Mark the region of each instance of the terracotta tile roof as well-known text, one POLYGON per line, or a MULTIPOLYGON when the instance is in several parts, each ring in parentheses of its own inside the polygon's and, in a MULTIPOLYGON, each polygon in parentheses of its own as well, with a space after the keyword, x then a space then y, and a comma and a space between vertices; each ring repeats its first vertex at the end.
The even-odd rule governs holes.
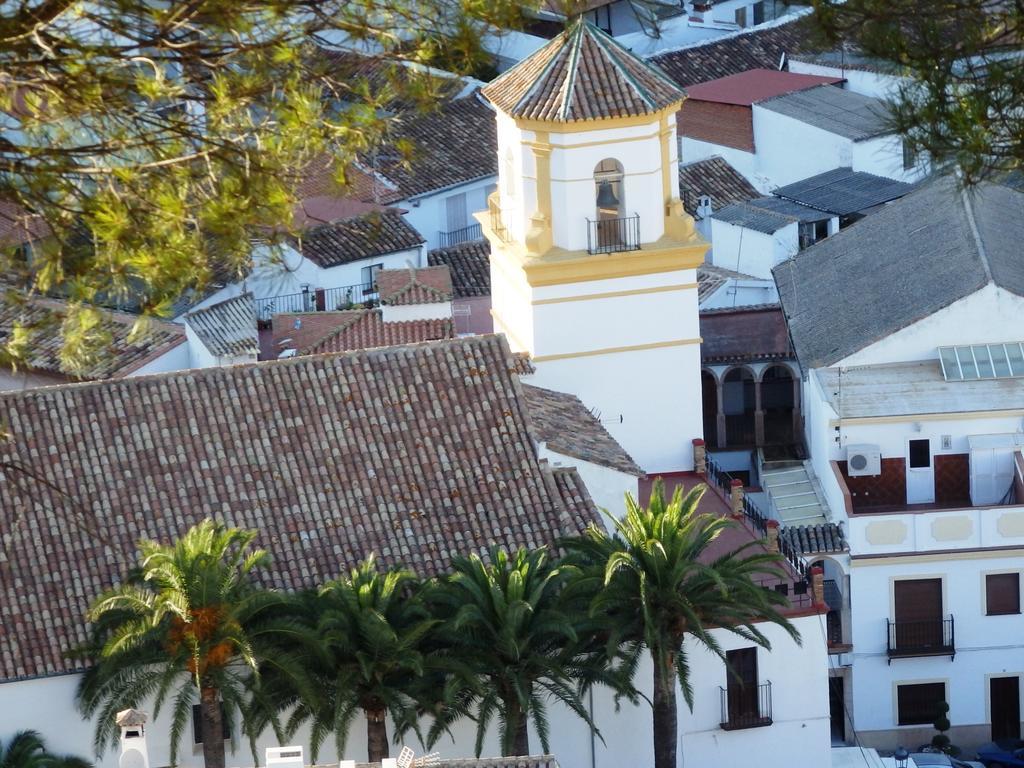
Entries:
POLYGON ((529 414, 539 440, 544 442, 552 451, 637 476, 644 475, 643 471, 622 447, 608 432, 593 413, 574 395, 523 384, 529 414))
POLYGON ((255 305, 252 293, 246 293, 241 295, 189 313, 185 316, 188 323, 207 349, 215 356, 237 356, 250 355, 254 357, 258 354, 259 347, 255 305))
POLYGON ((41 216, 30 213, 18 204, 7 201, 0 200, 0 247, 8 247, 20 245, 42 239, 50 234, 50 229, 46 222, 41 216))
POLYGON ((656 66, 639 58, 598 28, 581 18, 574 25, 484 88, 482 92, 497 108, 513 117, 558 122, 601 119, 650 114, 680 102, 686 95, 656 66))
POLYGON ((743 106, 748 106, 765 99, 825 84, 834 84, 843 82, 842 78, 793 73, 776 69, 756 68, 703 83, 687 86, 688 99, 743 106))
POLYGON ((388 145, 376 153, 375 159, 365 159, 363 163, 367 171, 377 171, 396 191, 397 199, 409 199, 497 175, 498 171, 497 131, 494 111, 475 94, 445 103, 437 111, 400 117, 388 145), (399 141, 412 143, 412 156, 408 162, 393 147, 399 141))
POLYGON ((791 548, 799 554, 803 555, 838 552, 845 552, 849 549, 841 523, 824 523, 823 524, 802 526, 788 526, 780 529, 779 535, 781 540, 789 544, 791 548))
POLYGON ((384 305, 395 306, 449 302, 454 298, 451 275, 447 264, 422 268, 394 269, 381 270, 376 277, 376 283, 381 303, 384 305))
POLYGON ((288 349, 294 349, 299 355, 348 351, 454 338, 456 334, 453 319, 441 318, 391 322, 385 322, 380 309, 362 309, 342 311, 276 315, 274 319, 274 350, 275 356, 288 349))
POLYGON ((781 308, 778 304, 769 304, 707 310, 700 312, 701 358, 704 363, 787 359, 796 357, 789 340, 788 329, 781 308))
POLYGON ((68 310, 67 303, 54 299, 24 299, 0 290, 0 345, 7 345, 17 324, 30 330, 30 350, 25 365, 32 370, 64 375, 81 380, 97 380, 124 377, 187 341, 184 329, 175 323, 152 319, 143 322, 137 335, 132 333, 140 318, 136 315, 104 309, 99 310, 103 317, 95 330, 108 338, 82 369, 72 372, 65 367, 60 358, 64 342, 61 324, 68 310))
POLYGON ((695 217, 698 198, 702 195, 710 195, 713 212, 732 203, 740 202, 758 197, 760 193, 732 166, 720 156, 714 156, 707 159, 679 166, 680 192, 685 210, 695 217))
POLYGON ((531 375, 536 373, 536 369, 528 352, 516 352, 512 354, 513 370, 519 375, 531 375))
POLYGON ((293 241, 296 249, 320 267, 327 268, 360 260, 416 248, 426 240, 410 225, 406 222, 401 212, 395 209, 388 209, 383 211, 375 211, 314 228, 304 233, 293 241))
POLYGON ((797 18, 724 37, 704 41, 653 57, 651 61, 656 64, 678 85, 684 88, 757 68, 778 69, 785 55, 810 51, 816 49, 810 20, 805 14, 797 18))
POLYGON ((724 268, 704 263, 697 271, 698 285, 698 301, 702 302, 713 294, 730 279, 757 279, 750 276, 724 268))
POLYGON ((455 298, 466 298, 480 296, 489 296, 491 291, 490 280, 490 242, 484 239, 464 242, 450 247, 434 249, 428 253, 428 263, 432 266, 445 265, 449 267, 455 298))
POLYGON ((389 204, 401 199, 401 194, 394 185, 380 176, 357 164, 350 164, 345 172, 345 186, 339 185, 337 178, 337 169, 335 157, 328 153, 323 153, 312 160, 302 169, 295 174, 296 182, 295 194, 299 201, 320 198, 335 198, 350 199, 367 204, 389 204))
POLYGON ((135 543, 140 536, 168 541, 206 517, 259 531, 258 543, 274 555, 266 585, 290 591, 324 582, 375 551, 384 565, 402 561, 424 576, 443 571, 453 553, 480 550, 490 544, 540 546, 579 531, 598 518, 584 503, 569 508, 552 489, 551 473, 537 457, 521 390, 503 337, 491 335, 366 351, 188 371, 95 384, 66 385, 0 395, 0 411, 15 439, 0 444, 0 464, 26 465, 69 496, 14 470, 0 471, 0 491, 6 520, 20 523, 5 528, 0 569, 0 679, 70 672, 77 667, 63 653, 86 639, 83 613, 91 600, 135 564, 135 543), (60 563, 41 571, 39 563, 60 563))

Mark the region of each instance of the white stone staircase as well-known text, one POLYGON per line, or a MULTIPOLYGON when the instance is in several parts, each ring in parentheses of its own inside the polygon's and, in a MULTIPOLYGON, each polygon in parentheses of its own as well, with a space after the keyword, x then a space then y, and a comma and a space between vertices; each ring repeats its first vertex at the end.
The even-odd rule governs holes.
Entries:
POLYGON ((793 526, 814 525, 827 522, 829 516, 827 507, 817 486, 817 480, 807 462, 773 462, 771 468, 765 466, 761 472, 761 484, 769 499, 769 507, 773 515, 777 517, 783 526, 793 526))

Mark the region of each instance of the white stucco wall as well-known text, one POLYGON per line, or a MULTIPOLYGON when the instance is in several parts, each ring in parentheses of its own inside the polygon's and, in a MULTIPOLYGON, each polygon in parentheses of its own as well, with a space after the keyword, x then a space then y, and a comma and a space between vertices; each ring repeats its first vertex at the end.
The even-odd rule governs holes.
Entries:
POLYGON ((68 382, 67 378, 57 375, 20 371, 16 372, 10 369, 0 367, 0 391, 8 391, 63 384, 68 382))
POLYGON ((711 309, 729 307, 737 307, 779 302, 777 288, 773 280, 746 280, 733 278, 727 281, 713 293, 701 302, 701 309, 711 309))
MULTIPOLYGON (((639 215, 640 237, 643 243, 655 242, 664 234, 664 202, 661 178, 662 156, 658 118, 647 124, 616 128, 549 134, 552 151, 550 157, 551 193, 554 245, 573 251, 587 249, 588 220, 596 219, 594 171, 598 164, 605 159, 616 159, 623 168, 621 211, 623 216, 639 215)), ((514 239, 521 242, 530 226, 530 220, 537 208, 537 170, 534 154, 528 145, 537 139, 534 131, 520 129, 510 117, 498 113, 498 130, 501 203, 505 223, 514 239), (512 157, 512 183, 507 183, 509 165, 505 158, 510 152, 512 157)), ((669 162, 673 170, 677 164, 675 141, 669 140, 669 162)), ((675 137, 675 115, 670 115, 667 122, 670 135, 675 137)), ((672 173, 673 184, 678 185, 677 174, 672 173)))
POLYGON ((625 514, 625 494, 629 492, 635 500, 639 496, 639 485, 637 477, 609 467, 586 461, 551 450, 544 442, 539 445, 538 457, 543 460, 547 459, 553 467, 574 467, 580 476, 596 506, 620 517, 625 514))
MULTIPOLYGON (((820 627, 822 616, 796 618, 794 623, 804 639, 802 648, 775 627, 763 627, 773 646, 772 653, 758 649, 759 681, 772 681, 774 724, 761 728, 728 732, 720 730, 720 686, 727 686, 727 673, 722 663, 701 648, 691 648, 692 681, 696 702, 692 714, 685 706, 681 692, 677 692, 680 714, 680 766, 741 765, 753 754, 759 754, 758 765, 767 768, 820 768, 828 765, 829 738, 825 650, 820 627)), ((595 692, 594 715, 605 742, 595 741, 595 761, 591 763, 589 730, 584 723, 561 707, 550 706, 551 748, 562 768, 620 768, 625 765, 649 765, 653 763, 651 712, 647 702, 635 707, 625 702, 618 713, 610 693, 602 689, 595 692)), ((19 729, 33 728, 41 732, 51 749, 59 753, 91 754, 92 728, 72 707, 77 674, 0 685, 0 738, 6 738, 19 729)), ((165 711, 147 727, 147 744, 151 767, 169 764, 169 714, 165 711)), ((454 740, 445 738, 433 749, 446 758, 473 756, 475 725, 465 720, 454 727, 454 740)), ((357 716, 351 731, 345 758, 361 760, 366 758, 365 720, 357 716)), ((185 768, 199 768, 202 764, 201 750, 191 748, 191 731, 188 727, 179 763, 185 768)), ((637 684, 649 697, 651 690, 651 665, 646 659, 638 668, 637 684)), ((227 756, 227 766, 253 765, 247 744, 227 756)), ((752 645, 717 629, 714 633, 726 650, 752 645)), ((337 762, 331 737, 320 751, 319 764, 337 762)), ((97 760, 97 768, 117 768, 116 749, 97 760)), ((483 756, 499 755, 494 732, 485 741, 483 756)), ((257 742, 261 763, 264 749, 278 742, 267 733, 257 742)), ((304 728, 289 743, 309 746, 308 731, 304 728)), ((421 755, 427 751, 411 734, 405 742, 421 755)), ((531 752, 541 752, 538 737, 531 731, 531 752)))
POLYGON ((471 214, 487 209, 486 197, 488 189, 497 183, 497 175, 489 175, 484 177, 453 187, 408 199, 395 203, 395 207, 401 208, 406 211, 404 217, 426 240, 422 262, 417 262, 417 266, 425 266, 425 251, 441 247, 440 233, 449 231, 446 200, 450 197, 465 193, 467 218, 465 226, 476 224, 471 214))
POLYGON ((191 368, 190 353, 190 348, 187 340, 128 374, 127 377, 132 377, 182 370, 191 368))
POLYGON ((1024 339, 1024 298, 989 283, 978 291, 919 321, 843 359, 837 364, 844 366, 880 364, 895 362, 938 359, 937 347, 965 344, 1015 342, 1024 339))
MULTIPOLYGON (((902 683, 946 681, 950 722, 957 727, 989 724, 987 675, 1024 674, 1024 646, 1019 629, 1020 615, 986 616, 984 607, 985 573, 1021 570, 1021 557, 1007 551, 1003 556, 956 557, 938 561, 933 557, 916 560, 853 560, 851 571, 854 718, 859 732, 894 731, 889 741, 916 744, 911 734, 923 732, 920 726, 896 726, 896 684, 902 683), (899 578, 935 578, 943 578, 943 614, 954 616, 956 657, 952 662, 948 656, 895 659, 888 666, 886 655, 886 619, 894 618, 893 581, 899 578)), ((924 727, 929 739, 935 729, 924 727)))
POLYGON ((382 305, 382 317, 385 322, 395 322, 431 319, 452 318, 452 302, 435 302, 427 304, 417 304, 393 306, 389 305, 382 305))
POLYGON ((799 249, 799 223, 794 221, 771 234, 712 218, 713 261, 714 265, 766 280, 772 280, 772 267, 796 254, 799 249))
POLYGON ((844 89, 870 97, 883 99, 895 94, 901 83, 905 79, 888 75, 863 70, 824 65, 800 61, 790 58, 788 62, 789 71, 796 73, 830 77, 845 78, 844 89))
POLYGON ((759 192, 766 193, 777 185, 770 185, 767 179, 759 175, 757 158, 755 154, 744 150, 683 136, 678 138, 680 162, 688 164, 716 156, 720 156, 724 159, 753 185, 759 192))
POLYGON ((769 189, 783 186, 840 167, 853 165, 853 142, 842 137, 754 104, 752 108, 752 116, 755 146, 757 150, 757 172, 768 180, 769 189))

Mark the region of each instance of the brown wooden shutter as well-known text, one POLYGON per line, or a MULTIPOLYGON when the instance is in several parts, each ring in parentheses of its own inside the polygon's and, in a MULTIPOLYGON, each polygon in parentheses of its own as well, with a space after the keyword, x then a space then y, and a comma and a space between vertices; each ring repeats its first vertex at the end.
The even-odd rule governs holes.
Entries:
POLYGON ((1018 573, 1009 573, 1005 574, 990 574, 986 576, 986 606, 988 615, 995 615, 1016 614, 1020 613, 1020 586, 1018 573))
POLYGON ((941 579, 918 579, 914 580, 902 580, 894 582, 895 621, 900 622, 912 622, 938 620, 942 618, 942 586, 941 579))

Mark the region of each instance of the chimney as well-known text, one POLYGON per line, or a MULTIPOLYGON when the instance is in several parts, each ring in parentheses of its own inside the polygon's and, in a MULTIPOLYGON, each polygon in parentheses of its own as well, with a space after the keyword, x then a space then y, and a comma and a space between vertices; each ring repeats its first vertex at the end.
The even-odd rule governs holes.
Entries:
POLYGON ((265 762, 266 768, 305 768, 303 750, 303 746, 286 746, 282 747, 268 747, 265 751, 265 762))
POLYGON ((699 195, 697 205, 695 210, 697 219, 709 219, 713 212, 712 199, 709 195, 699 195))
POLYGON ((732 516, 737 519, 742 519, 744 515, 743 508, 743 495, 744 493, 742 481, 738 479, 731 480, 730 493, 732 516))
POLYGON ((119 768, 149 768, 148 752, 146 740, 145 727, 148 717, 146 713, 136 709, 127 709, 116 713, 115 721, 120 730, 121 753, 119 759, 119 768))
POLYGON ((819 566, 814 566, 809 571, 811 583, 813 601, 814 607, 825 607, 823 576, 823 568, 819 566))
POLYGON ((694 464, 694 470, 697 474, 706 475, 707 466, 706 463, 706 448, 704 439, 695 438, 692 442, 693 446, 694 464))
POLYGON ((772 519, 766 520, 766 547, 768 551, 777 554, 779 553, 779 521, 772 519))

